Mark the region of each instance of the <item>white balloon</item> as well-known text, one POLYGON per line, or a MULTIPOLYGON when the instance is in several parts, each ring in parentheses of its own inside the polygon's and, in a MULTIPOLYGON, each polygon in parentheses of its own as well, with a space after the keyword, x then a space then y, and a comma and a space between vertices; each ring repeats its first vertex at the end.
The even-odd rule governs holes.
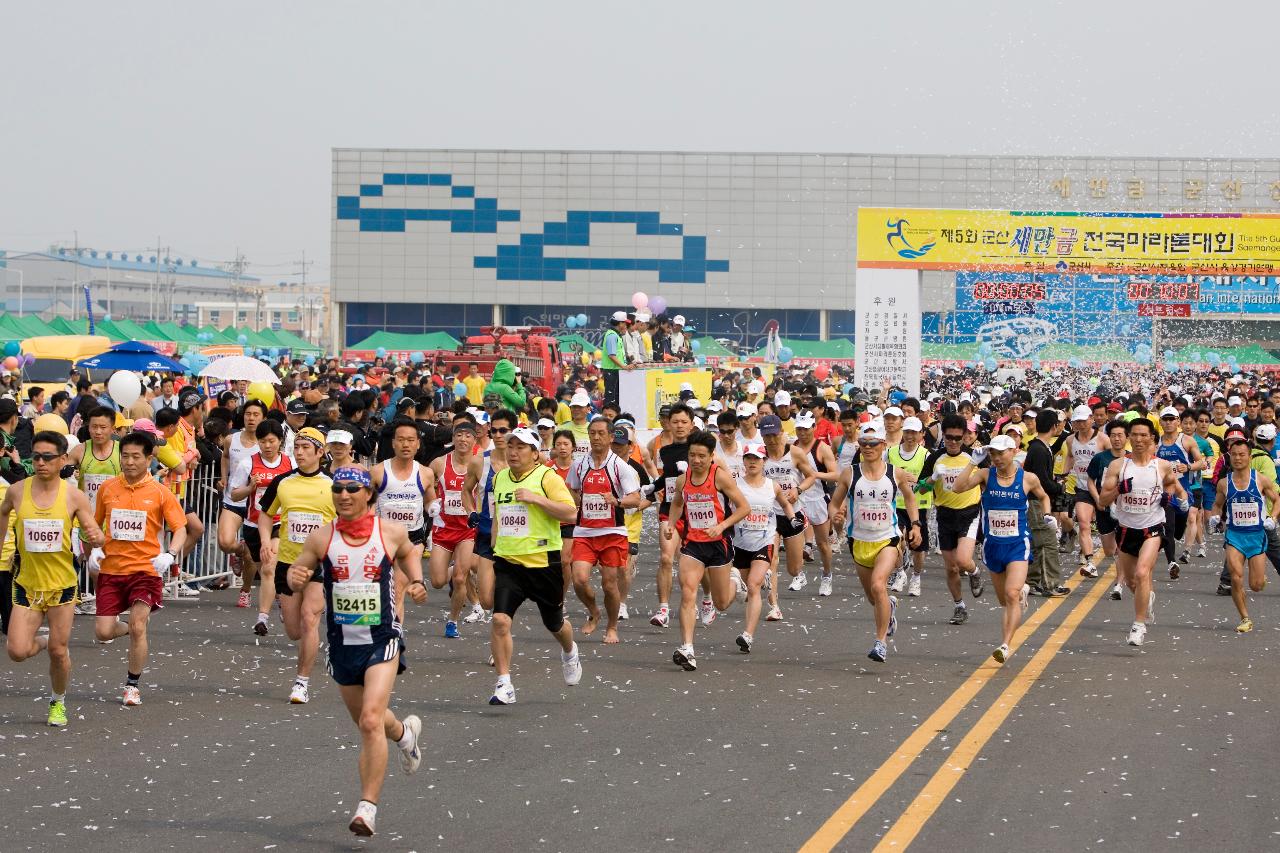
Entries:
POLYGON ((109 379, 107 385, 107 391, 112 400, 122 409, 127 408, 137 401, 142 392, 141 382, 137 374, 130 371, 117 371, 109 379))

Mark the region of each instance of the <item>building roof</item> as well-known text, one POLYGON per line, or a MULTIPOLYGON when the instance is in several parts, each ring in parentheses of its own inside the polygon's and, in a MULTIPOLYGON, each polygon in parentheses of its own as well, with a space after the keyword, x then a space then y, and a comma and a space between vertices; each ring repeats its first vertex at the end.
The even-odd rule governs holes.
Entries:
MULTIPOLYGON (((129 255, 113 252, 109 260, 104 253, 97 253, 96 258, 90 250, 82 250, 78 257, 74 251, 61 249, 58 253, 42 252, 0 253, 5 261, 32 260, 44 260, 76 264, 89 268, 152 273, 157 272, 157 262, 150 259, 151 255, 129 255), (141 261, 135 260, 141 256, 141 261)), ((194 260, 178 264, 177 259, 172 259, 167 264, 162 258, 159 263, 159 271, 169 274, 197 276, 221 279, 229 281, 237 279, 235 275, 221 268, 197 266, 194 260)), ((241 273, 237 280, 247 283, 258 283, 261 279, 241 273)))

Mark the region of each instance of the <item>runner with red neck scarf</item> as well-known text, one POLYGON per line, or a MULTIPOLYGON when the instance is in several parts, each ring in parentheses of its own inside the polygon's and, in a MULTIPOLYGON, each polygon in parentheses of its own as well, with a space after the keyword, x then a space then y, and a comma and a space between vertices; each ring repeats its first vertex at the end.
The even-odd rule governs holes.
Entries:
POLYGON ((441 589, 450 583, 450 610, 444 633, 447 638, 459 638, 458 622, 466 597, 466 583, 472 560, 475 531, 467 522, 475 508, 472 494, 465 486, 477 435, 477 426, 472 420, 458 419, 453 422, 453 448, 451 453, 433 460, 430 467, 437 485, 437 496, 443 503, 434 520, 429 565, 429 581, 434 588, 441 589))
POLYGON ((308 597, 313 589, 321 594, 326 606, 326 627, 330 673, 339 686, 343 702, 361 734, 362 748, 359 764, 362 796, 348 827, 356 836, 374 835, 378 799, 386 772, 388 739, 400 748, 402 768, 407 775, 417 772, 421 761, 421 720, 413 714, 400 721, 387 707, 397 675, 404 671, 402 630, 397 600, 396 577, 407 577, 407 592, 418 605, 426 602, 427 594, 417 550, 403 525, 377 516, 369 506, 375 492, 369 472, 354 466, 336 469, 330 489, 338 518, 311 532, 287 572, 290 588, 308 597))

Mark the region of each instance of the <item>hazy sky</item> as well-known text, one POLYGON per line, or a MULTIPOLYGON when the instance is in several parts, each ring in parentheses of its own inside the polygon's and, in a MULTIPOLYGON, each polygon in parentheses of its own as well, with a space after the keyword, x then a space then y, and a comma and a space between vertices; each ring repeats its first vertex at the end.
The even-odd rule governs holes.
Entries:
POLYGON ((178 256, 214 263, 232 258, 238 246, 263 278, 286 278, 305 250, 312 281, 328 276, 331 147, 450 147, 1228 156, 1273 156, 1280 153, 1280 111, 1275 106, 1275 38, 1280 10, 1275 2, 949 2, 626 2, 228 2, 99 2, 6 3, 0 67, 0 249, 36 249, 74 239, 97 248, 143 251, 159 238, 178 256))

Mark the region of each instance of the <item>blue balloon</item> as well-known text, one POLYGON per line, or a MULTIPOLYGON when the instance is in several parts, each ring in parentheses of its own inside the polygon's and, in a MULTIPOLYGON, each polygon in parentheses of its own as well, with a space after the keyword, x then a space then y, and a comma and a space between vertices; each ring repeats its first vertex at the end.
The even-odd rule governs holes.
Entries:
POLYGON ((1216 365, 1220 363, 1220 357, 1218 353, 1214 352, 1205 353, 1204 360, 1212 365, 1216 365))
POLYGON ((385 358, 387 355, 387 351, 385 347, 378 347, 375 352, 376 357, 381 358, 385 358))
POLYGON ((794 356, 792 349, 784 346, 779 349, 778 356, 778 362, 784 364, 789 362, 794 356))
POLYGON ((1150 353, 1140 353, 1137 358, 1138 362, 1143 365, 1147 365, 1151 364, 1152 359, 1150 353))
POLYGON ((278 358, 280 352, 279 348, 273 347, 268 350, 269 356, 273 359, 278 358))
POLYGON ((567 328, 572 329, 576 328, 577 323, 575 315, 569 315, 564 320, 564 324, 567 328))
POLYGON ((243 352, 245 356, 253 356, 253 348, 249 346, 243 346, 243 352))
POLYGON ((304 359, 304 364, 308 366, 313 366, 316 361, 316 356, 308 354, 304 359))
POLYGON ((5 356, 17 356, 21 350, 21 342, 14 340, 12 340, 5 343, 3 350, 5 356))
POLYGON ((1083 363, 1079 357, 1073 356, 1068 360, 1068 366, 1074 369, 1079 369, 1082 367, 1083 363))
POLYGON ((237 342, 242 345, 246 345, 248 343, 248 339, 246 335, 240 334, 237 338, 237 342))
POLYGON ((576 322, 579 327, 586 327, 589 322, 588 316, 584 313, 580 313, 576 315, 576 322))
POLYGON ((103 319, 103 322, 111 322, 112 320, 112 315, 110 314, 105 314, 102 319, 103 319))
POLYGON ((983 356, 991 355, 993 352, 993 345, 988 341, 982 341, 979 347, 979 353, 983 356))
POLYGON ((695 339, 690 342, 691 350, 695 353, 699 353, 701 346, 700 340, 695 339))
POLYGON ((424 353, 420 352, 414 352, 410 354, 410 362, 415 365, 421 364, 425 359, 424 353))
POLYGON ((1171 360, 1174 356, 1174 351, 1170 349, 1166 349, 1163 354, 1166 360, 1166 361, 1171 360))
POLYGON ((998 362, 994 357, 988 356, 983 363, 984 368, 988 371, 993 372, 998 368, 998 362))
POLYGON ((1041 371, 1041 362, 1039 358, 1033 358, 1031 361, 1031 366, 1033 370, 1037 371, 1041 371))

